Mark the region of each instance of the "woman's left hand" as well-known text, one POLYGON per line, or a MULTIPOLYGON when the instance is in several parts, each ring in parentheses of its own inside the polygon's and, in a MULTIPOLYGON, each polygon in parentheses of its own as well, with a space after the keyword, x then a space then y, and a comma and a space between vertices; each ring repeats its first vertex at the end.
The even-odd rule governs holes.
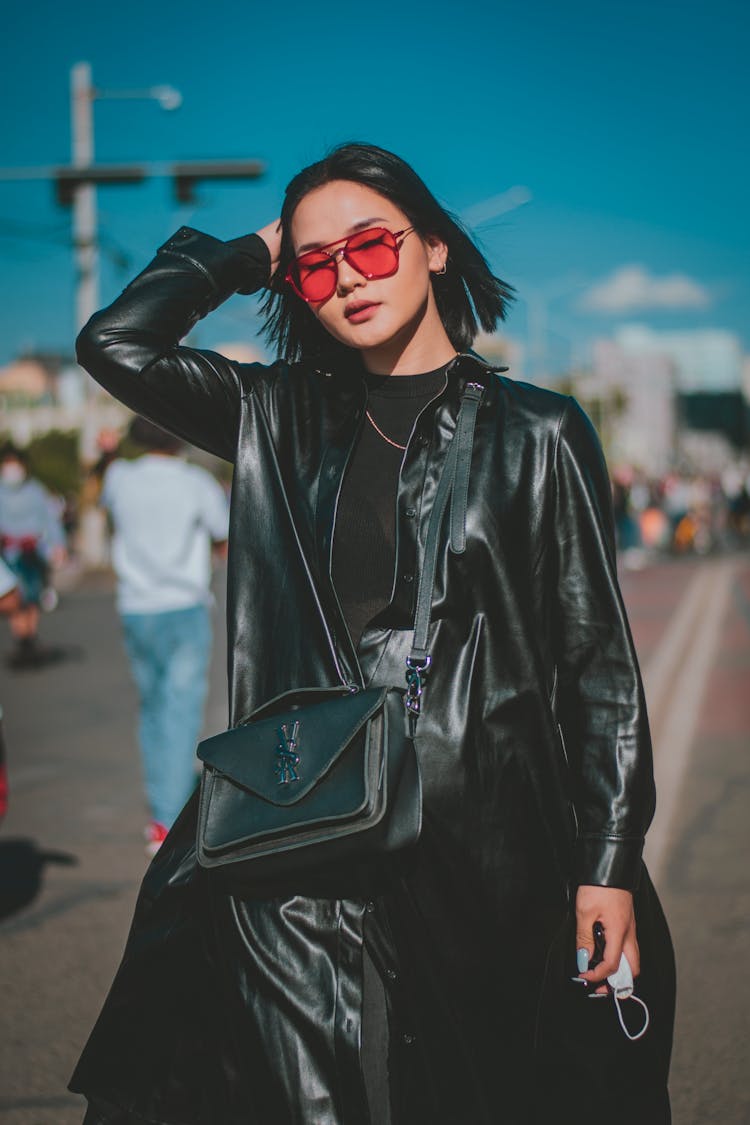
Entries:
MULTIPOLYGON (((640 971, 640 960, 633 906, 633 897, 631 892, 619 888, 583 885, 578 888, 576 900, 576 949, 586 949, 590 957, 594 951, 593 926, 597 920, 602 924, 605 938, 604 959, 594 970, 579 972, 581 978, 592 983, 602 982, 619 968, 621 956, 624 951, 635 979, 640 971)), ((596 991, 606 993, 606 984, 596 991)))

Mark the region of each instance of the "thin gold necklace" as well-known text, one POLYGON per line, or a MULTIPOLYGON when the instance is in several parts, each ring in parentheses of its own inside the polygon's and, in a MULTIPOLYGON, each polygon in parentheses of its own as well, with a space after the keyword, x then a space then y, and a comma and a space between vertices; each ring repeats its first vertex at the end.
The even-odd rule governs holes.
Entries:
MULTIPOLYGON (((399 443, 390 438, 382 431, 373 418, 368 409, 365 412, 367 419, 380 437, 390 445, 395 448, 403 452, 407 449, 408 445, 399 443)), ((444 392, 448 383, 447 369, 446 371, 445 381, 437 397, 444 392)))
POLYGON ((402 451, 406 451, 407 445, 405 444, 401 444, 388 437, 379 427, 368 410, 366 410, 366 418, 380 437, 393 447, 402 451))

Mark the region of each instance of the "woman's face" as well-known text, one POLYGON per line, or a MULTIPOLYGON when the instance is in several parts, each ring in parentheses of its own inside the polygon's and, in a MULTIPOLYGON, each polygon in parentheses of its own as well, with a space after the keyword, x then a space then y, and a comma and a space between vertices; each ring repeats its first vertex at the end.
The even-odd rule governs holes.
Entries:
MULTIPOLYGON (((390 277, 369 280, 359 273, 341 255, 337 256, 337 287, 326 301, 309 303, 311 311, 331 335, 346 345, 359 350, 386 349, 402 337, 406 340, 419 330, 432 328, 434 320, 442 327, 432 291, 430 273, 441 269, 448 255, 445 244, 431 237, 424 238, 412 230, 401 242, 398 271, 390 277)), ((396 205, 373 189, 352 181, 334 181, 308 193, 297 206, 292 219, 291 232, 295 255, 342 239, 364 227, 379 226, 395 232, 411 226, 409 219, 396 205)))

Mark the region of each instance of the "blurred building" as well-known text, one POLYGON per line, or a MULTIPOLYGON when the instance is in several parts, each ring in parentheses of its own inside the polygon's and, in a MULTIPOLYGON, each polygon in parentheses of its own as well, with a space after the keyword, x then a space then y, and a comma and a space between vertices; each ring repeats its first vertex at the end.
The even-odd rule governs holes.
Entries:
POLYGON ((0 368, 0 406, 5 410, 17 408, 55 405, 80 406, 86 398, 86 385, 89 379, 72 358, 58 353, 28 353, 0 368))
POLYGON ((40 404, 50 404, 56 402, 56 390, 57 378, 64 361, 61 356, 46 354, 30 354, 20 357, 0 369, 0 401, 5 406, 24 406, 40 404))
POLYGON ((700 330, 680 332, 659 332, 642 325, 631 324, 619 328, 612 339, 600 339, 594 342, 592 370, 574 377, 572 390, 591 414, 600 431, 610 462, 634 465, 657 477, 675 467, 714 472, 750 443, 750 412, 747 395, 750 378, 749 365, 737 336, 724 330, 700 330))
POLYGON ((0 368, 0 434, 10 435, 17 444, 25 446, 35 437, 50 431, 77 432, 81 435, 81 449, 86 460, 94 460, 97 454, 96 435, 103 429, 122 426, 130 415, 127 409, 103 391, 99 391, 91 379, 70 357, 56 353, 29 353, 0 368))
POLYGON ((676 365, 670 356, 655 350, 635 353, 622 346, 619 340, 602 339, 593 343, 593 373, 576 381, 576 393, 589 400, 599 402, 600 425, 610 461, 638 466, 651 476, 663 475, 674 461, 678 418, 676 388, 678 376, 676 365))
POLYGON ((736 392, 742 389, 744 356, 739 338, 732 332, 715 329, 704 329, 676 332, 659 332, 638 323, 622 326, 615 334, 615 342, 622 352, 632 357, 658 355, 668 357, 673 364, 676 376, 676 390, 681 393, 704 392, 736 392))

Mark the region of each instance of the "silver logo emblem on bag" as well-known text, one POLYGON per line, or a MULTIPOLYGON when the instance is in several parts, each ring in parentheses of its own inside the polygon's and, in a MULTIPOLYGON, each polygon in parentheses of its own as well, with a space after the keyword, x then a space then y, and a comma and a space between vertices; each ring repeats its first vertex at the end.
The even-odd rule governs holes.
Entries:
POLYGON ((279 778, 278 784, 283 785, 300 780, 296 768, 301 760, 297 752, 299 737, 299 721, 295 721, 290 735, 286 724, 282 724, 279 731, 280 740, 276 750, 277 762, 275 768, 279 778))

